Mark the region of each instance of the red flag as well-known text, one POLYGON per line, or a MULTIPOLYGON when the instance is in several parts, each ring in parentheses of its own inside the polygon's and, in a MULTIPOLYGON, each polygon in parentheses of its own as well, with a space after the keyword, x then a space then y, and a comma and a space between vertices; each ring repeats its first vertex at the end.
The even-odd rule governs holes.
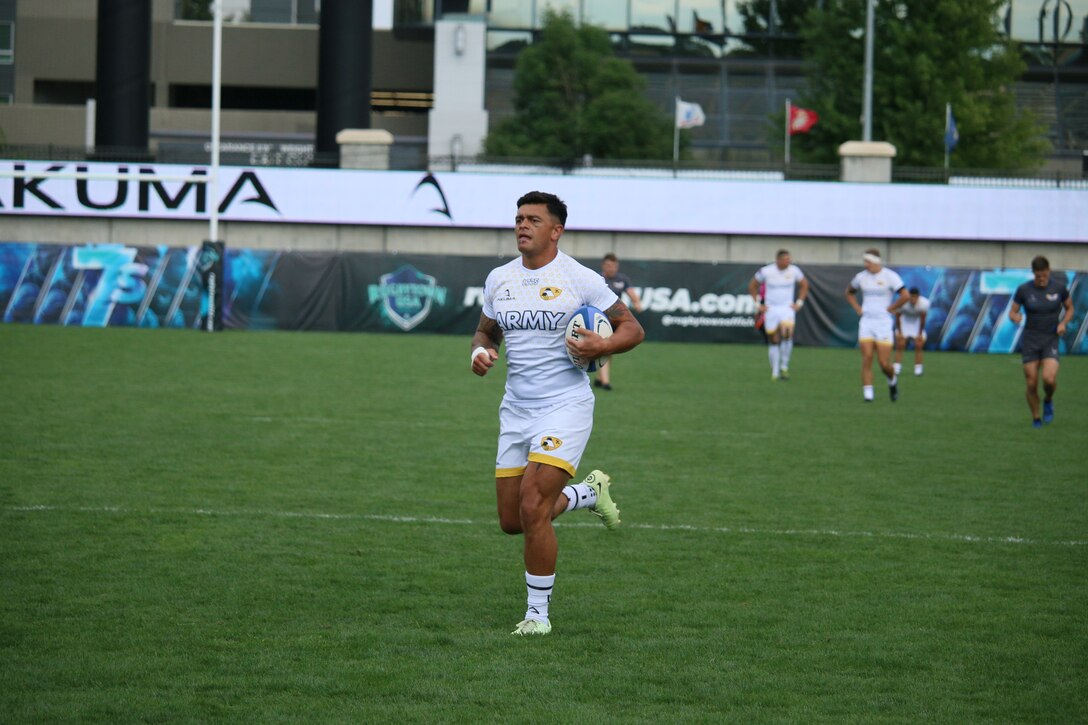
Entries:
POLYGON ((817 123, 819 119, 818 115, 815 111, 791 105, 790 110, 789 126, 788 128, 790 136, 800 133, 806 133, 817 123))

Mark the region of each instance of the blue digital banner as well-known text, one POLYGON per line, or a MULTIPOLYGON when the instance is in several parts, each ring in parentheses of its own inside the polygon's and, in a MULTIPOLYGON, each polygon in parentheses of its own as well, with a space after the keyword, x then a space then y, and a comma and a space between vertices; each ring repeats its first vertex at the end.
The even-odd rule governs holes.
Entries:
MULTIPOLYGON (((425 332, 471 335, 480 317, 484 278, 504 260, 487 257, 239 249, 227 247, 222 261, 221 310, 223 327, 230 329, 425 332)), ((4 322, 98 327, 111 326, 198 328, 209 309, 207 262, 200 247, 137 247, 114 244, 76 245, 0 243, 0 309, 4 322)), ((746 286, 760 265, 625 260, 624 271, 633 278, 645 308, 638 316, 651 340, 755 343, 763 339, 754 324, 753 305, 746 286)), ((1018 349, 1021 328, 1007 319, 1014 288, 1032 278, 1028 269, 975 269, 910 266, 895 268, 908 288, 915 287, 932 302, 926 321, 927 349, 1010 354, 1018 349)), ((811 265, 803 267, 811 286, 809 303, 798 316, 797 343, 825 346, 854 346, 857 338, 857 316, 845 301, 844 290, 858 268, 840 265, 811 265)), ((1067 282, 1076 313, 1061 343, 1062 353, 1087 354, 1088 272, 1053 271, 1067 282)), ((581 260, 593 268, 600 260, 581 260)))

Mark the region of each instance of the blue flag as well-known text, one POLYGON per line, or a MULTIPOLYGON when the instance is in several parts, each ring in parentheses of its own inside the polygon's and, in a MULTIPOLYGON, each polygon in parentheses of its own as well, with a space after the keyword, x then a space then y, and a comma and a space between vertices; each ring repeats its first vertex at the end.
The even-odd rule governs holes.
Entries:
POLYGON ((955 120, 949 103, 946 108, 946 127, 944 140, 946 149, 949 153, 954 149, 957 144, 959 139, 959 135, 955 120))

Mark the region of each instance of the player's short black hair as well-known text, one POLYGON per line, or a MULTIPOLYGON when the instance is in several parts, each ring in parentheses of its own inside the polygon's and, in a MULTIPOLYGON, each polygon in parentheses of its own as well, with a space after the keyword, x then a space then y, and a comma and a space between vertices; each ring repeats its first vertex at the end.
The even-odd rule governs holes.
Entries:
POLYGON ((567 208, 565 203, 557 196, 550 193, 538 191, 531 191, 519 198, 517 202, 518 207, 528 204, 542 204, 546 206, 550 214, 559 219, 560 223, 565 226, 567 217, 567 208))
POLYGON ((786 249, 779 249, 776 254, 776 259, 781 257, 785 255, 790 255, 790 252, 786 249))
POLYGON ((611 252, 604 254, 602 261, 609 262, 619 262, 617 255, 611 252))
POLYGON ((1038 271, 1050 270, 1049 260, 1045 256, 1039 255, 1034 258, 1031 263, 1031 268, 1033 272, 1038 271))
POLYGON ((920 294, 920 291, 918 287, 911 287, 909 290, 909 294, 920 294))

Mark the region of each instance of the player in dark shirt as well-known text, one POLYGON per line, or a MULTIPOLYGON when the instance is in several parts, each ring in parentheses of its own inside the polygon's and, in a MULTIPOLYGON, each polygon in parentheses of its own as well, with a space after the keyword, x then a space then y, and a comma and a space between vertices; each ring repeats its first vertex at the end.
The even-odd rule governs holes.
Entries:
MULTIPOLYGON (((641 312, 642 306, 638 293, 632 285, 631 279, 625 274, 619 272, 619 259, 614 253, 607 253, 602 260, 602 275, 605 279, 606 284, 621 298, 625 292, 632 302, 631 308, 636 312, 641 312)), ((594 386, 606 390, 611 390, 610 376, 612 363, 611 359, 599 368, 597 378, 594 382, 594 386)))
POLYGON ((1033 280, 1017 287, 1009 312, 1009 319, 1018 325, 1024 317, 1021 308, 1027 314, 1021 338, 1022 361, 1026 385, 1026 398, 1032 414, 1034 428, 1040 428, 1045 423, 1053 422, 1054 415, 1053 399, 1059 365, 1059 344, 1074 313, 1071 297, 1064 283, 1052 279, 1048 259, 1039 255, 1032 260, 1033 280), (1041 415, 1037 381, 1042 377, 1044 396, 1041 415))

